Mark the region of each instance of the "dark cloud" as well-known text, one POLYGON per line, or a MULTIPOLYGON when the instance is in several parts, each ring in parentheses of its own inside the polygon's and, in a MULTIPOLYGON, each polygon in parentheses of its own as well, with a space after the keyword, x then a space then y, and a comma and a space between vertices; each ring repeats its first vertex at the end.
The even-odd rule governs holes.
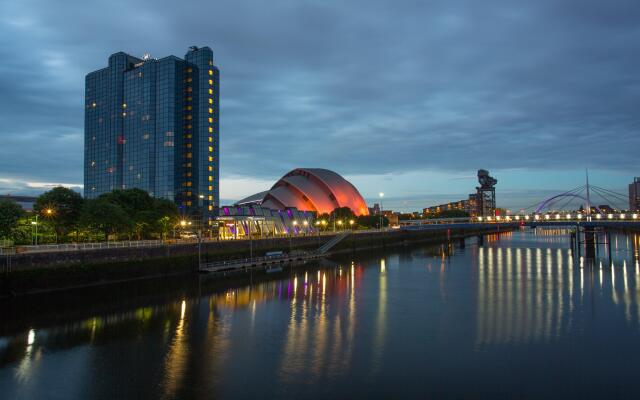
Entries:
POLYGON ((154 56, 183 55, 189 45, 210 45, 221 71, 222 174, 264 177, 278 176, 294 166, 325 166, 345 174, 398 173, 414 170, 472 171, 480 167, 542 170, 582 167, 633 171, 639 146, 640 56, 635 47, 640 41, 640 3, 633 1, 557 0, 515 1, 361 1, 313 2, 299 1, 131 2, 122 0, 53 2, 21 0, 0 5, 0 174, 50 182, 82 181, 83 86, 85 73, 105 66, 109 55, 119 50, 139 55, 148 51, 154 56))

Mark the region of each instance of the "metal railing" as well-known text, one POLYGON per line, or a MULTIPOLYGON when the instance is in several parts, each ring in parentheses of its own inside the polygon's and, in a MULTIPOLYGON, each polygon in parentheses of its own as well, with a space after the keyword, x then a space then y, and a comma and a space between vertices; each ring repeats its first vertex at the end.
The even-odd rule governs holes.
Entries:
POLYGON ((35 246, 31 245, 25 246, 16 246, 17 253, 22 253, 68 251, 77 251, 103 249, 120 248, 151 247, 157 247, 163 245, 163 241, 159 240, 142 240, 138 241, 119 241, 105 242, 83 243, 56 244, 40 245, 35 246))

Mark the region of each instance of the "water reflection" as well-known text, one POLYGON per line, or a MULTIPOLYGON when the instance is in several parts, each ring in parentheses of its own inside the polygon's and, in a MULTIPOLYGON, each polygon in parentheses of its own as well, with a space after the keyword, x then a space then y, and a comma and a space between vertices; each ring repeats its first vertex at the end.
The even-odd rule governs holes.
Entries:
MULTIPOLYGON (((586 264, 583 258, 576 260, 569 248, 529 247, 519 246, 517 241, 509 247, 479 247, 478 254, 476 345, 480 346, 502 344, 517 344, 550 341, 569 334, 574 322, 576 305, 590 309, 585 302, 592 296, 608 299, 615 305, 623 308, 626 321, 636 327, 640 327, 640 289, 638 285, 640 273, 637 267, 635 276, 630 275, 626 259, 620 259, 636 249, 630 246, 638 241, 638 235, 628 241, 613 235, 612 242, 616 251, 611 266, 601 259, 586 264), (574 291, 574 281, 579 281, 579 292, 574 291), (585 281, 588 285, 585 294, 585 281)), ((563 230, 544 230, 538 229, 530 233, 540 244, 540 237, 544 238, 543 243, 566 244, 567 236, 563 230)), ((526 234, 518 239, 526 239, 526 234)))
MULTIPOLYGON (((640 342, 640 267, 637 255, 639 236, 611 236, 611 256, 601 247, 602 258, 590 262, 571 253, 566 231, 540 229, 469 240, 462 249, 451 244, 360 256, 345 256, 323 265, 310 265, 227 288, 211 288, 205 278, 191 289, 137 306, 102 312, 87 307, 86 316, 46 325, 34 317, 20 332, 0 338, 0 390, 4 398, 45 398, 58 373, 69 377, 55 394, 67 398, 121 398, 298 397, 311 391, 319 398, 336 397, 337 387, 345 397, 355 386, 376 398, 379 382, 429 381, 432 386, 454 378, 449 372, 462 367, 462 389, 469 376, 488 379, 483 365, 493 365, 486 371, 496 371, 491 356, 503 361, 518 352, 527 356, 517 360, 524 365, 540 352, 547 358, 561 352, 568 360, 582 355, 566 343, 585 343, 590 348, 613 346, 626 339, 626 344, 640 342)), ((474 393, 460 393, 459 398, 474 397, 474 393)), ((559 376, 566 371, 554 370, 559 376)))

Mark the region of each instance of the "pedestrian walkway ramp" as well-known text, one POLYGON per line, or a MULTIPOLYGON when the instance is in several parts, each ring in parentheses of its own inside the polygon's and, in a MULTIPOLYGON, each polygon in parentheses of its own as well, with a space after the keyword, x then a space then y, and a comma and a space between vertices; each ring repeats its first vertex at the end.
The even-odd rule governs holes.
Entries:
POLYGON ((333 238, 323 245, 317 250, 317 254, 321 255, 325 254, 335 246, 343 240, 350 235, 350 231, 345 231, 333 237, 333 238))

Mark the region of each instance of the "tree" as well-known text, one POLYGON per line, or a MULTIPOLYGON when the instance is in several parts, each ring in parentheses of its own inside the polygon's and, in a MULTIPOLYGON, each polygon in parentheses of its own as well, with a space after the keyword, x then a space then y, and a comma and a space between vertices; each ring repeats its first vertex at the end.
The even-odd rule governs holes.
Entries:
POLYGON ((123 209, 118 205, 110 202, 101 196, 98 199, 86 200, 81 213, 79 221, 81 226, 85 227, 91 230, 95 230, 103 233, 107 241, 110 233, 116 233, 128 227, 129 218, 123 209))
POLYGON ((80 194, 70 189, 66 188, 60 186, 46 192, 38 197, 34 205, 34 211, 46 219, 46 221, 52 225, 58 237, 62 237, 76 226, 79 218, 83 203, 83 199, 80 194))
POLYGON ((12 201, 3 199, 4 200, 0 200, 0 238, 7 238, 11 237, 15 228, 17 227, 19 219, 23 216, 23 211, 21 207, 16 203, 12 201))
POLYGON ((153 198, 146 191, 135 188, 130 189, 118 190, 103 194, 99 198, 118 206, 125 213, 127 220, 123 230, 131 237, 133 234, 139 240, 156 232, 162 238, 169 230, 168 226, 176 223, 179 213, 175 204, 169 200, 153 198), (169 219, 162 219, 167 216, 169 219))

